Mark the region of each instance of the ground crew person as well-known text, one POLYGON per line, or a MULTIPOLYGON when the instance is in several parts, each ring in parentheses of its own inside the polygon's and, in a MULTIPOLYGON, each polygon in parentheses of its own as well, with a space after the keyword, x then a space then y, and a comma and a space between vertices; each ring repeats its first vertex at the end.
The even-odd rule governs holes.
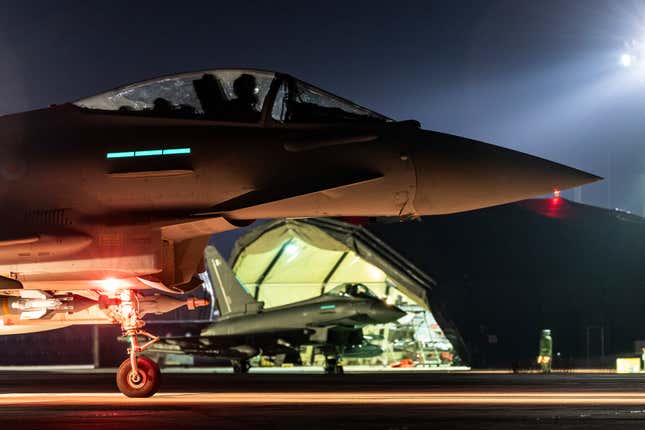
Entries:
POLYGON ((543 329, 541 335, 539 343, 539 354, 537 362, 540 366, 543 373, 550 373, 552 364, 553 347, 551 333, 551 329, 543 329))

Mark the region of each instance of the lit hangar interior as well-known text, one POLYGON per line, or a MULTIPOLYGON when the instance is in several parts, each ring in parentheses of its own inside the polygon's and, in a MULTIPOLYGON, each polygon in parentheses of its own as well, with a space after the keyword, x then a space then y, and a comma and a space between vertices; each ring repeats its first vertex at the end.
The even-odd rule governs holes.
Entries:
MULTIPOLYGON (((332 219, 280 219, 257 226, 248 231, 236 241, 229 261, 238 277, 256 299, 264 302, 266 309, 318 296, 343 283, 362 283, 378 296, 407 312, 406 316, 394 323, 377 326, 369 326, 364 329, 365 338, 372 344, 381 348, 382 354, 371 357, 353 357, 350 353, 344 357, 346 364, 367 365, 399 365, 404 362, 422 366, 443 366, 462 365, 463 345, 458 333, 442 311, 439 303, 433 303, 432 294, 434 280, 369 231, 360 226, 332 219)), ((303 351, 303 363, 314 362, 314 357, 303 351)))

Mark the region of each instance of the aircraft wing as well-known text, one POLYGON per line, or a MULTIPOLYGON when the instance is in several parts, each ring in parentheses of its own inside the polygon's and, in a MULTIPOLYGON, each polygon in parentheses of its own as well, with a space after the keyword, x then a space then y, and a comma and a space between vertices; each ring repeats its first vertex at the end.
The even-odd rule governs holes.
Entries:
POLYGON ((208 216, 200 217, 197 213, 194 217, 186 218, 161 227, 163 238, 178 241, 189 239, 202 236, 209 236, 216 232, 222 232, 238 228, 238 226, 221 216, 208 216))
MULTIPOLYGON (((200 337, 183 337, 179 336, 177 337, 162 337, 147 350, 151 352, 178 354, 191 354, 198 353, 198 351, 206 350, 205 346, 200 339, 200 337)), ((124 338, 119 339, 128 343, 128 340, 124 338)))
MULTIPOLYGON (((203 337, 197 336, 193 337, 185 336, 179 336, 175 337, 162 337, 146 350, 150 352, 164 354, 187 354, 231 358, 231 349, 241 344, 239 337, 229 337, 225 336, 219 337, 203 337)), ((127 343, 128 339, 120 336, 119 340, 127 343)), ((141 341, 145 340, 141 337, 141 341)))
MULTIPOLYGON (((277 344, 277 339, 288 338, 294 335, 301 336, 302 332, 301 329, 276 333, 264 333, 253 335, 202 336, 174 336, 162 337, 147 350, 147 351, 164 354, 189 354, 228 358, 236 358, 239 356, 253 356, 259 354, 261 350, 275 349, 277 344)), ((120 340, 124 342, 128 342, 127 338, 121 336, 120 340)), ((288 348, 285 345, 281 348, 288 348)))

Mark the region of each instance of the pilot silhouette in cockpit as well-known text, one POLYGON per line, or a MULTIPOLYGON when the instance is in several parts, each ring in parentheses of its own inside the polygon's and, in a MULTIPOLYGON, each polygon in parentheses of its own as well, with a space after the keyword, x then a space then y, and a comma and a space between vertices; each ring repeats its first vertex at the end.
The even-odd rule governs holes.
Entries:
POLYGON ((236 98, 229 101, 228 106, 229 111, 228 115, 232 121, 249 122, 255 122, 259 121, 260 113, 257 109, 258 99, 258 89, 256 80, 254 76, 246 73, 241 75, 233 82, 233 91, 236 98))
POLYGON ((345 293, 350 296, 355 297, 358 295, 358 286, 355 284, 351 284, 347 285, 345 293))
POLYGON ((222 115, 224 110, 224 105, 227 99, 217 78, 211 74, 206 73, 199 79, 193 81, 193 86, 196 94, 199 100, 205 117, 209 119, 222 119, 222 115))
POLYGON ((171 102, 163 98, 159 97, 153 101, 152 111, 156 114, 167 116, 173 113, 174 107, 171 102))

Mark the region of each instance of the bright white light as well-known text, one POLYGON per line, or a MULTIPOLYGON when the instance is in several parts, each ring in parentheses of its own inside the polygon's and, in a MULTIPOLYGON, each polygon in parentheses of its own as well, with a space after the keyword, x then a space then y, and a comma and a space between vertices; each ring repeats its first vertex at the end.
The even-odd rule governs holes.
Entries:
POLYGON ((391 306, 395 305, 396 301, 395 297, 391 296, 387 296, 385 301, 386 301, 387 304, 391 306))
POLYGON ((102 287, 105 290, 109 292, 116 292, 122 285, 122 281, 118 279, 112 278, 108 278, 101 281, 102 287))
POLYGON ((285 246, 283 251, 286 257, 286 263, 289 264, 295 260, 298 256, 299 255, 301 250, 298 244, 294 243, 289 243, 285 246))
POLYGON ((372 279, 377 280, 381 279, 383 275, 383 272, 378 268, 372 265, 368 265, 368 271, 369 275, 372 279))
POLYGON ((286 244, 284 251, 287 255, 293 255, 298 253, 299 249, 298 245, 294 244, 295 243, 291 243, 287 245, 286 244))
POLYGON ((625 67, 629 67, 632 65, 633 61, 633 56, 629 54, 625 53, 621 55, 620 61, 621 65, 625 67))

